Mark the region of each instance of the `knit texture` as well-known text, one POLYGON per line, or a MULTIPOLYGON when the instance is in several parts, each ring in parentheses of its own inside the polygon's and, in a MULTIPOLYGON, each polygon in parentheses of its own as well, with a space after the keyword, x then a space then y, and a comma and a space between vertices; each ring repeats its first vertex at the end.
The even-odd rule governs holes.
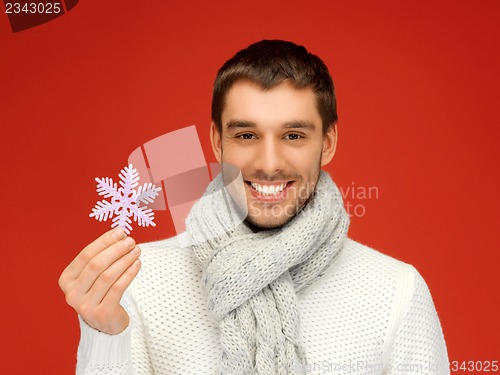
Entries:
MULTIPOLYGON (((309 375, 368 374, 388 375, 427 374, 449 374, 446 347, 438 317, 427 285, 415 268, 347 238, 342 250, 323 276, 298 296, 303 348, 307 357, 307 369, 309 375)), ((140 272, 126 292, 122 303, 131 317, 131 324, 124 332, 112 336, 95 331, 82 321, 77 370, 77 374, 195 375, 216 373, 223 350, 219 340, 218 324, 209 311, 200 280, 202 276, 196 257, 190 248, 181 248, 178 236, 170 239, 140 245, 142 265, 140 272)))
POLYGON ((186 221, 188 234, 192 241, 192 246, 203 272, 202 282, 207 294, 208 306, 219 323, 220 338, 223 349, 220 374, 304 374, 306 370, 306 359, 304 355, 300 335, 300 324, 296 293, 301 291, 321 276, 342 248, 349 224, 349 218, 344 209, 340 192, 328 174, 322 171, 308 204, 289 222, 281 228, 254 233, 242 220, 239 209, 226 189, 221 173, 210 183, 205 194, 193 207, 186 221))

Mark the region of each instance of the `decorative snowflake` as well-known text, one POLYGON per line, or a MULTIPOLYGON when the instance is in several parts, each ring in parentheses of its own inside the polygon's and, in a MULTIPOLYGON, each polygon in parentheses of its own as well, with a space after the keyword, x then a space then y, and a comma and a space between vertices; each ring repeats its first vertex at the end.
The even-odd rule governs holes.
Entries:
POLYGON ((160 187, 157 187, 151 183, 146 183, 137 190, 133 189, 138 186, 139 174, 132 164, 128 165, 119 174, 121 187, 117 189, 117 183, 114 183, 112 178, 105 177, 101 179, 96 178, 97 186, 97 192, 105 198, 111 198, 110 202, 105 200, 99 201, 92 210, 90 217, 94 217, 100 221, 104 221, 116 215, 113 219, 112 228, 121 227, 128 235, 132 229, 131 225, 132 221, 130 217, 133 216, 134 221, 137 221, 140 226, 155 226, 153 210, 146 207, 147 203, 153 203, 155 198, 159 195, 160 187), (144 205, 139 206, 140 202, 144 205))

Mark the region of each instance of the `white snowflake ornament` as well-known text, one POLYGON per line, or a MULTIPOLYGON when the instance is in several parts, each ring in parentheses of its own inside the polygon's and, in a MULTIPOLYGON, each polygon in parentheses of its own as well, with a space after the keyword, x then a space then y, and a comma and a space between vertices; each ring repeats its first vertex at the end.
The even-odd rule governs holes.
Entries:
POLYGON ((157 187, 151 183, 146 183, 135 190, 139 183, 139 174, 132 164, 128 165, 119 173, 121 187, 117 189, 117 183, 114 183, 112 178, 105 177, 101 179, 96 178, 97 186, 97 192, 105 198, 111 198, 111 201, 102 200, 96 204, 89 216, 101 221, 105 221, 115 215, 111 228, 120 227, 129 235, 132 229, 131 222, 132 224, 131 216, 133 216, 133 220, 138 222, 139 226, 155 226, 154 219, 154 213, 152 209, 147 208, 147 203, 153 203, 155 198, 159 195, 160 187, 157 187), (144 205, 140 206, 141 202, 144 205))

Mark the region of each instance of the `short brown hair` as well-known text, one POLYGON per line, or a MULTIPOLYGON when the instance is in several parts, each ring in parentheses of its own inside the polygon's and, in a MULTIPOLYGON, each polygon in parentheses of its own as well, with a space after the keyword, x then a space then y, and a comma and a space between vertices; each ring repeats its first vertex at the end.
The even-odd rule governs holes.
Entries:
POLYGON ((317 105, 322 121, 324 135, 330 126, 336 123, 338 119, 334 86, 333 81, 327 67, 320 58, 310 52, 304 47, 291 42, 280 40, 263 40, 250 45, 237 53, 220 68, 214 83, 212 102, 212 120, 222 135, 222 112, 224 108, 226 95, 234 83, 239 80, 246 79, 258 84, 264 89, 269 89, 285 81, 291 82, 296 88, 312 87, 317 97, 317 105))

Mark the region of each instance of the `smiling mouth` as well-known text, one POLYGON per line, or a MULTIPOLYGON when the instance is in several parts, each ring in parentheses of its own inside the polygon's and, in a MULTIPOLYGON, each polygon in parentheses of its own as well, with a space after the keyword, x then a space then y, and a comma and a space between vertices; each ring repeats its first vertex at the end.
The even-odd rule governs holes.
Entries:
POLYGON ((267 201, 275 201, 282 200, 286 197, 288 189, 293 185, 294 181, 290 181, 277 184, 259 184, 254 182, 248 181, 244 182, 248 185, 252 196, 258 200, 267 201))

